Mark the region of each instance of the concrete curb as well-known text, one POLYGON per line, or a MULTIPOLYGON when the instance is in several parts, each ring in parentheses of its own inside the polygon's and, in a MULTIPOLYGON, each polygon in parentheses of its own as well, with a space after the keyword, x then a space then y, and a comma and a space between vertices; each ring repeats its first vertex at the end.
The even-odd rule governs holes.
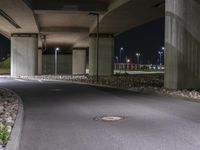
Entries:
POLYGON ((20 97, 14 92, 10 90, 8 91, 10 91, 16 95, 18 99, 19 102, 18 107, 18 111, 14 126, 13 127, 10 137, 10 139, 7 144, 5 150, 19 150, 20 143, 22 130, 23 125, 24 111, 23 107, 23 103, 20 97))

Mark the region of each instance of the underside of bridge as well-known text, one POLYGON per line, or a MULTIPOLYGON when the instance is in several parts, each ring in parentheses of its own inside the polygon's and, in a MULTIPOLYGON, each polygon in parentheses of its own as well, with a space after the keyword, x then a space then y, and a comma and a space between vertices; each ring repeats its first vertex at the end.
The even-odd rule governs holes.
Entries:
POLYGON ((200 7, 199 0, 191 0, 189 1, 183 0, 98 0, 41 0, 0 0, 0 32, 4 35, 11 39, 11 75, 15 76, 24 75, 34 75, 41 71, 41 60, 41 50, 45 51, 47 47, 55 49, 58 45, 62 49, 73 51, 73 74, 85 74, 86 51, 89 47, 89 65, 90 75, 97 75, 96 69, 99 63, 99 75, 112 75, 114 40, 114 36, 130 29, 152 21, 161 17, 166 16, 166 35, 165 40, 166 46, 165 65, 166 63, 165 84, 166 87, 175 89, 180 88, 200 88, 200 62, 198 58, 200 49, 199 43, 200 41, 200 30, 199 26, 200 22, 198 15, 200 12, 200 7), (98 63, 96 57, 96 39, 97 41, 96 31, 97 27, 96 16, 87 15, 92 12, 100 14, 99 55, 98 63))

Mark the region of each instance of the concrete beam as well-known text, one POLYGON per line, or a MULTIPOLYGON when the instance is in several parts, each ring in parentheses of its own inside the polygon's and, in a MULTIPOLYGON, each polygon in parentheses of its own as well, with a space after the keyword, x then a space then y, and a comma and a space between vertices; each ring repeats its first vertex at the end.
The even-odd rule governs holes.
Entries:
MULTIPOLYGON (((105 16, 106 18, 106 15, 110 13, 112 11, 116 9, 129 2, 131 0, 117 0, 115 1, 109 5, 108 9, 106 13, 102 15, 100 15, 100 23, 102 21, 105 16)), ((90 28, 90 33, 94 32, 95 28, 96 30, 97 23, 95 20, 94 22, 90 28)))
POLYGON ((2 31, 0 29, 0 34, 9 39, 10 39, 10 34, 2 31))
POLYGON ((41 33, 57 33, 62 32, 60 33, 64 32, 63 33, 67 32, 80 33, 89 33, 89 28, 83 27, 41 27, 40 30, 41 33))
POLYGON ((26 4, 23 0, 0 0, 0 9, 2 10, 3 14, 0 18, 0 30, 8 32, 9 34, 16 33, 38 33, 39 31, 33 12, 26 4), (17 26, 22 27, 20 28, 16 28, 17 26), (16 26, 14 25, 16 22, 16 26), (10 19, 10 23, 9 21, 10 19))
POLYGON ((66 1, 66 0, 55 1, 43 0, 41 4, 41 1, 39 0, 34 0, 32 4, 32 8, 35 10, 56 10, 73 11, 88 11, 86 12, 95 11, 101 11, 99 12, 105 11, 103 12, 107 11, 108 5, 110 5, 106 2, 102 1, 86 0, 87 1, 70 0, 66 1))

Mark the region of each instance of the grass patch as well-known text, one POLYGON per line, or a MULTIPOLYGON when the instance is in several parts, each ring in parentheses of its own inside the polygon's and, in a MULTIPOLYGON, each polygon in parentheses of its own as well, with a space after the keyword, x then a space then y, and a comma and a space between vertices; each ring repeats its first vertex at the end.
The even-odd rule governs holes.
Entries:
POLYGON ((10 67, 10 58, 7 58, 7 59, 1 62, 0 63, 0 69, 9 69, 10 67))
POLYGON ((8 126, 2 125, 0 128, 0 138, 3 142, 5 144, 8 142, 9 138, 9 133, 7 127, 8 126))

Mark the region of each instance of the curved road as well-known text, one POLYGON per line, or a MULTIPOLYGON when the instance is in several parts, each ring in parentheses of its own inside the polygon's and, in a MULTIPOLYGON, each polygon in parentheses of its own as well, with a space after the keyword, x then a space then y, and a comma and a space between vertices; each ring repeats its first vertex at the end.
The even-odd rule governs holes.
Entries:
POLYGON ((22 135, 20 150, 200 150, 200 104, 195 102, 191 102, 179 99, 137 93, 107 88, 100 88, 84 85, 56 82, 47 82, 29 81, 6 79, 0 79, 0 86, 12 89, 22 97, 24 103, 25 111, 24 125, 22 135), (128 117, 127 120, 115 122, 100 122, 92 120, 95 117, 104 115, 123 115, 128 117))

